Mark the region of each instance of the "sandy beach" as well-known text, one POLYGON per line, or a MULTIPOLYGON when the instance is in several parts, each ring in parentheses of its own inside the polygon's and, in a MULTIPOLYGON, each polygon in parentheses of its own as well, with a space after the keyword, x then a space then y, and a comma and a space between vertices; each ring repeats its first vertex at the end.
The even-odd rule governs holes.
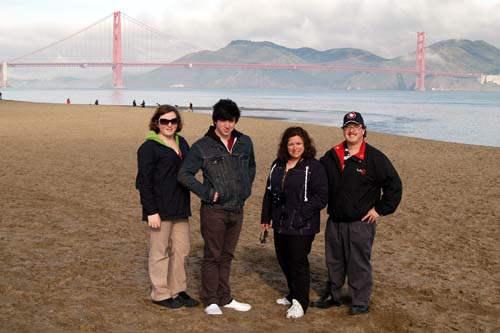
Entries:
MULTIPOLYGON (((285 319, 285 308, 274 302, 286 292, 286 283, 275 257, 272 239, 266 244, 259 243, 261 201, 270 164, 275 157, 279 136, 290 123, 266 119, 242 118, 236 128, 251 136, 255 145, 257 172, 252 194, 246 205, 244 225, 232 269, 232 287, 234 298, 252 303, 253 309, 245 314, 226 310, 222 316, 210 317, 204 314, 201 307, 170 310, 153 305, 149 299, 150 286, 147 270, 148 239, 146 226, 139 222, 141 211, 138 193, 135 189, 136 152, 147 130, 147 124, 154 109, 110 106, 38 104, 2 100, 0 106, 0 332, 53 332, 72 331, 125 332, 207 331, 242 332, 272 331, 277 332, 386 332, 500 332, 500 148, 448 143, 376 133, 368 130, 368 142, 386 153, 394 163, 403 181, 404 191, 403 200, 396 214, 379 219, 373 253, 374 283, 371 311, 368 315, 353 317, 347 315, 348 306, 323 310, 310 308, 305 317, 297 320, 285 319)), ((188 261, 188 292, 199 299, 200 267, 203 245, 199 230, 199 200, 193 194, 191 226, 192 251, 188 261)), ((324 210, 321 231, 315 239, 310 257, 312 277, 311 299, 315 299, 323 291, 326 272, 324 261, 324 229, 327 215, 324 210)), ((314 139, 320 156, 343 138, 340 128, 304 125, 314 139)), ((183 112, 184 129, 181 133, 191 144, 205 132, 212 120, 209 115, 183 112)))

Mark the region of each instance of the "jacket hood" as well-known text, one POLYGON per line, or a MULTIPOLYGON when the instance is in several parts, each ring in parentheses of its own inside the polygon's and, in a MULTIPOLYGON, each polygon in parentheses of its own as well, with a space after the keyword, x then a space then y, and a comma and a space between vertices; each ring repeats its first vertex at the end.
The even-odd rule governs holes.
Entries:
MULTIPOLYGON (((148 140, 152 141, 155 141, 162 145, 167 146, 155 131, 151 130, 146 134, 145 140, 148 141, 148 140)), ((179 142, 179 135, 177 134, 175 134, 175 140, 178 146, 180 147, 179 142)))

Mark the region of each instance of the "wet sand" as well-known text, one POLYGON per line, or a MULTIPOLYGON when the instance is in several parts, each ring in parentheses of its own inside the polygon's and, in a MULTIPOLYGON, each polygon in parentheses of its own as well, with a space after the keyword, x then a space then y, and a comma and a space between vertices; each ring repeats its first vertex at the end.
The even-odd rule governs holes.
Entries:
MULTIPOLYGON (((385 152, 399 171, 404 185, 404 199, 395 215, 379 219, 373 254, 374 286, 370 314, 350 318, 347 306, 322 310, 310 308, 305 317, 297 320, 284 319, 286 308, 275 304, 275 300, 286 293, 286 283, 275 258, 272 239, 265 245, 259 244, 261 202, 269 166, 274 158, 280 133, 291 123, 243 117, 236 128, 253 138, 256 152, 257 172, 252 195, 245 208, 245 221, 232 270, 232 288, 235 299, 252 303, 252 310, 244 314, 225 309, 223 316, 209 317, 203 313, 202 308, 169 310, 150 304, 147 265, 147 229, 140 221, 139 193, 134 188, 136 169, 136 150, 143 140, 153 109, 111 106, 63 105, 14 102, 2 100, 0 104, 0 305, 0 332, 103 331, 124 332, 207 331, 241 331, 310 332, 314 331, 359 332, 397 331, 401 332, 496 331, 500 330, 500 225, 500 148, 448 143, 368 132, 368 142, 385 152)), ((199 200, 193 196, 191 227, 192 250, 188 262, 188 292, 198 299, 202 242, 199 230, 199 200)), ((324 261, 324 235, 322 231, 316 237, 310 257, 312 276, 311 298, 315 299, 323 290, 326 273, 324 261)), ((304 125, 314 138, 320 155, 342 139, 340 128, 304 125)), ((211 121, 209 115, 183 112, 185 127, 182 133, 191 144, 204 133, 211 121)), ((324 231, 326 216, 323 212, 322 227, 324 231)))

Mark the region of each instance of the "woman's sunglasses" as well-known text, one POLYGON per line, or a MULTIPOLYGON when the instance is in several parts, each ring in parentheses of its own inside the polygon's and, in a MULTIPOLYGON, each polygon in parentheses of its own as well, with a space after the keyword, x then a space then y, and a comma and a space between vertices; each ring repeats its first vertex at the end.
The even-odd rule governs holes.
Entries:
POLYGON ((169 119, 159 118, 158 121, 159 124, 165 126, 170 124, 175 125, 179 124, 178 123, 178 119, 176 118, 169 119))

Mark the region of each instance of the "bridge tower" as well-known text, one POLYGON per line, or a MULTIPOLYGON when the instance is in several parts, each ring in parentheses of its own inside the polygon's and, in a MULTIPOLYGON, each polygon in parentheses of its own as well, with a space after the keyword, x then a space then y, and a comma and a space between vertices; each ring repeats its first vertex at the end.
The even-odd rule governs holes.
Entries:
POLYGON ((417 37, 416 60, 416 77, 415 90, 425 91, 425 32, 417 32, 417 37))
POLYGON ((7 63, 5 62, 4 61, 0 67, 0 88, 4 88, 7 87, 7 63))
POLYGON ((113 64, 112 69, 113 73, 112 78, 112 83, 114 88, 123 88, 123 78, 122 74, 123 70, 122 59, 122 46, 121 23, 121 12, 114 12, 113 15, 113 64))

